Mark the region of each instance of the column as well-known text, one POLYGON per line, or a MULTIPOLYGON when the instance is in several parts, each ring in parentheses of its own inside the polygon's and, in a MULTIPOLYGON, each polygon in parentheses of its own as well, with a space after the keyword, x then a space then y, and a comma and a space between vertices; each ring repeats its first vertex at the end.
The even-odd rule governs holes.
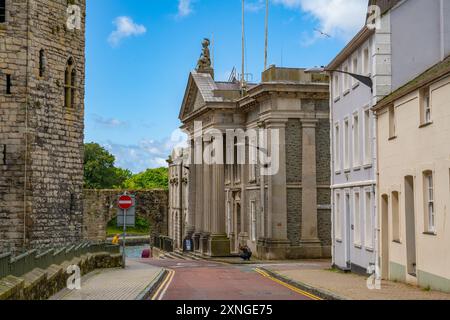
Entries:
POLYGON ((286 259, 290 242, 287 238, 287 197, 286 174, 286 145, 285 135, 287 118, 278 120, 271 120, 267 123, 268 135, 268 142, 267 147, 272 161, 269 165, 269 169, 272 168, 268 173, 266 177, 268 184, 267 232, 268 230, 267 238, 265 242, 262 257, 269 260, 282 259, 286 259))
MULTIPOLYGON (((203 173, 203 191, 201 196, 203 203, 203 211, 202 232, 200 240, 201 244, 200 243, 201 252, 204 254, 208 253, 208 239, 211 232, 211 173, 210 156, 205 152, 204 156, 203 173)), ((204 141, 204 150, 208 150, 210 142, 204 141)))
POLYGON ((195 143, 194 157, 195 161, 194 163, 195 169, 195 216, 194 220, 195 225, 194 242, 195 250, 200 252, 200 237, 203 230, 203 145, 202 136, 198 137, 200 138, 196 138, 195 143))
POLYGON ((213 182, 213 187, 212 191, 213 195, 212 200, 212 233, 209 242, 209 255, 213 257, 216 256, 226 256, 230 254, 230 241, 226 233, 226 227, 225 222, 226 218, 225 205, 225 167, 221 164, 212 164, 213 182))
POLYGON ((190 146, 189 163, 185 163, 184 165, 188 166, 189 169, 187 173, 188 177, 187 178, 187 192, 184 196, 187 200, 185 204, 186 205, 187 223, 184 237, 185 236, 187 239, 191 239, 195 230, 195 215, 196 209, 195 211, 196 195, 196 168, 194 160, 194 146, 195 148, 194 140, 190 140, 190 146))
POLYGON ((315 119, 304 119, 302 122, 302 134, 303 138, 302 145, 302 152, 303 156, 302 161, 302 208, 301 231, 301 244, 304 248, 305 252, 304 254, 309 257, 321 256, 321 243, 318 237, 317 195, 316 141, 316 128, 318 121, 315 119))

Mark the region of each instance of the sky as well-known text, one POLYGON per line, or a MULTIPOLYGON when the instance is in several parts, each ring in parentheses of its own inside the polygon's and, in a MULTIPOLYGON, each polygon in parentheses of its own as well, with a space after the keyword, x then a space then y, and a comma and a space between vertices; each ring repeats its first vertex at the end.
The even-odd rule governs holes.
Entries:
MULTIPOLYGON (((136 173, 152 168, 168 165, 165 161, 173 148, 183 142, 184 134, 179 130, 180 122, 178 118, 190 71, 194 69, 201 52, 201 41, 206 37, 214 40, 212 48, 216 80, 227 80, 232 69, 241 70, 241 0, 87 0, 86 42, 86 59, 85 142, 96 142, 108 149, 116 158, 116 165, 136 173)), ((327 65, 364 24, 367 0, 269 0, 269 64, 286 67, 310 67, 327 65)), ((245 0, 246 71, 254 82, 260 81, 264 60, 264 38, 265 0, 245 0)))

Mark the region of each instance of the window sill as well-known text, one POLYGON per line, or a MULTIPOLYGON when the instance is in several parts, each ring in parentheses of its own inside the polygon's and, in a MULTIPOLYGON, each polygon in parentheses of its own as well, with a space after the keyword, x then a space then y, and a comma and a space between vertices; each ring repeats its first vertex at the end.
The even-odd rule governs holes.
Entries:
POLYGON ((419 127, 420 128, 424 128, 429 126, 433 124, 433 121, 429 121, 431 122, 421 124, 419 127))
POLYGON ((369 169, 373 167, 373 164, 371 163, 367 163, 363 165, 364 170, 365 169, 369 169))
POLYGON ((431 236, 437 236, 437 233, 435 232, 425 232, 422 234, 426 235, 431 236))
POLYGON ((398 136, 393 136, 389 138, 388 141, 392 141, 398 138, 396 137, 398 136))
POLYGON ((336 175, 339 175, 343 172, 340 170, 335 172, 336 175))
POLYGON ((366 247, 365 249, 367 252, 374 253, 374 248, 370 247, 366 247))
POLYGON ((360 83, 361 82, 356 82, 358 83, 353 84, 352 89, 354 90, 359 87, 360 83))
POLYGON ((350 89, 346 89, 348 90, 344 91, 343 96, 347 96, 350 92, 350 89))
POLYGON ((340 101, 340 97, 341 96, 337 97, 334 99, 334 103, 338 103, 336 102, 340 101))
POLYGON ((391 242, 398 244, 402 245, 400 244, 402 244, 400 240, 394 240, 391 242))
POLYGON ((342 243, 341 244, 343 243, 342 239, 336 239, 337 244, 338 243, 342 243))
POLYGON ((353 169, 353 171, 360 171, 362 169, 361 165, 356 165, 353 169))
POLYGON ((354 247, 357 249, 362 249, 362 245, 360 244, 354 244, 354 247))
POLYGON ((344 173, 351 173, 351 169, 349 168, 345 169, 344 168, 344 173))

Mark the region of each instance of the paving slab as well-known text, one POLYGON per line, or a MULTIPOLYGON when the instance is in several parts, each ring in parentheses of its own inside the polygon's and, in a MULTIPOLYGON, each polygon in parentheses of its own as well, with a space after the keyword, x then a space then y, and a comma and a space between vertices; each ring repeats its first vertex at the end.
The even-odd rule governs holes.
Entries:
POLYGON ((118 269, 103 269, 97 270, 88 274, 81 279, 81 290, 73 290, 65 289, 54 296, 49 300, 137 300, 142 298, 147 290, 149 290, 152 283, 160 276, 163 269, 159 267, 152 266, 143 262, 143 260, 135 260, 127 259, 127 269, 116 268, 118 269))
POLYGON ((310 287, 344 300, 450 300, 450 294, 436 291, 429 291, 413 286, 407 284, 389 281, 382 281, 381 285, 381 289, 370 290, 367 285, 367 277, 350 273, 346 273, 331 269, 331 264, 328 264, 328 268, 324 268, 324 263, 316 264, 310 261, 304 263, 273 265, 268 264, 264 265, 264 269, 268 270, 284 278, 297 283, 301 286, 306 287, 310 287), (316 267, 321 264, 321 267, 316 267))

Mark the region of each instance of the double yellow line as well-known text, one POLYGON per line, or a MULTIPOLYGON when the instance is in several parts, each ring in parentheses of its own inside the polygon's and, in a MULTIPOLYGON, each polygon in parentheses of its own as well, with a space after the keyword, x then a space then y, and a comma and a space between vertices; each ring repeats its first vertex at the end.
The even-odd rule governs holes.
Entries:
POLYGON ((164 296, 174 277, 176 271, 168 269, 168 274, 167 274, 164 280, 158 288, 154 295, 151 298, 151 300, 162 300, 162 299, 164 296))
POLYGON ((295 287, 280 280, 273 277, 263 270, 259 269, 260 268, 255 268, 254 271, 255 271, 261 275, 281 285, 301 295, 305 296, 314 300, 324 300, 319 297, 309 293, 305 291, 295 287))

